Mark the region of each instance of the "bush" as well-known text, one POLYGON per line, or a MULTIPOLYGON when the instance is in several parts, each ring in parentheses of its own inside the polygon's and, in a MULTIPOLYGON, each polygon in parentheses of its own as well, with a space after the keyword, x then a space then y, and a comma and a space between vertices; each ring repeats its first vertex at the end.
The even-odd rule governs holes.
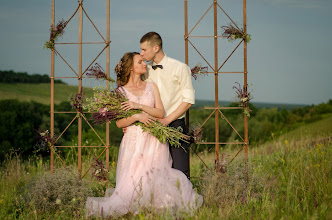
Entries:
POLYGON ((52 174, 48 172, 37 178, 32 181, 26 185, 25 192, 25 199, 30 200, 30 204, 37 210, 41 212, 52 212, 58 209, 67 210, 71 213, 84 208, 85 202, 87 197, 92 195, 92 191, 89 187, 86 181, 78 178, 78 174, 74 175, 73 171, 63 168, 57 170, 52 174))

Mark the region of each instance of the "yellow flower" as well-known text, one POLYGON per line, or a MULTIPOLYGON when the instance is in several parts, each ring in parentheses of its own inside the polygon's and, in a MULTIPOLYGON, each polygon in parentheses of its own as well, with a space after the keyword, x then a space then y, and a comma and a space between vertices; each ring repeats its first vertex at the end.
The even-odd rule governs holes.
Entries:
POLYGON ((284 165, 285 163, 285 161, 282 157, 281 160, 284 165))
POLYGON ((287 145, 288 144, 288 140, 285 140, 285 144, 287 145))

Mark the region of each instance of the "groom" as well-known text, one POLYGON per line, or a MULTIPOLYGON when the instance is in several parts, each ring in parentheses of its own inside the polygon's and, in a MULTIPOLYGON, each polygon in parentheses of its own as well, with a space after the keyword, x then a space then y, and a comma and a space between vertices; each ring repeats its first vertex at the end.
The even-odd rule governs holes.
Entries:
MULTIPOLYGON (((165 125, 176 128, 180 126, 183 130, 183 133, 187 133, 184 119, 185 113, 195 102, 194 91, 191 79, 191 70, 186 64, 166 56, 167 55, 163 52, 162 43, 162 39, 158 33, 154 32, 149 32, 142 37, 140 41, 141 54, 146 62, 154 61, 148 65, 148 70, 146 76, 147 81, 153 81, 158 86, 163 105, 166 113, 164 118, 158 120, 165 125)), ((182 147, 188 152, 186 152, 181 148, 170 146, 170 151, 173 162, 172 167, 181 171, 188 176, 189 164, 188 144, 184 142, 181 142, 182 147)))

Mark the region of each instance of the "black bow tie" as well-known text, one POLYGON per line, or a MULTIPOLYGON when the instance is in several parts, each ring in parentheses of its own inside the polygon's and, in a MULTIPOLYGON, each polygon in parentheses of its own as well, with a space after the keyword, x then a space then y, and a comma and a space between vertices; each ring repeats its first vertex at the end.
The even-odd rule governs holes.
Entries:
POLYGON ((155 70, 158 68, 163 69, 163 66, 161 65, 154 65, 153 64, 152 69, 155 70))

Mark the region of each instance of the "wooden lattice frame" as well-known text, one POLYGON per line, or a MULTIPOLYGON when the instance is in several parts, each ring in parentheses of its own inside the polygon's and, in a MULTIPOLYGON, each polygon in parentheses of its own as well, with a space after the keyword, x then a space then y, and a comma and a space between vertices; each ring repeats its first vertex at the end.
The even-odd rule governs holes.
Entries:
MULTIPOLYGON (((211 110, 213 111, 208 117, 201 125, 202 128, 206 122, 210 119, 213 114, 215 114, 215 142, 201 142, 197 144, 215 144, 215 154, 216 152, 215 162, 219 162, 219 145, 224 144, 239 144, 243 145, 241 148, 228 163, 229 164, 233 161, 242 150, 245 149, 245 154, 246 174, 248 167, 248 151, 249 147, 248 136, 248 117, 244 113, 244 137, 242 137, 232 124, 229 121, 222 112, 221 110, 228 109, 243 109, 244 107, 219 107, 218 86, 218 74, 243 74, 243 81, 246 91, 247 89, 247 42, 242 39, 235 48, 219 67, 218 62, 218 38, 224 38, 218 35, 217 9, 219 8, 228 18, 231 22, 236 27, 240 30, 240 29, 236 24, 219 4, 217 0, 213 0, 211 5, 199 20, 189 32, 188 29, 188 4, 187 0, 184 0, 185 28, 185 33, 184 37, 185 43, 185 61, 188 66, 189 62, 189 55, 188 48, 190 44, 206 63, 213 71, 207 73, 213 73, 215 76, 215 107, 204 107, 204 109, 211 110), (207 60, 194 45, 190 40, 190 38, 214 38, 214 66, 210 64, 207 60), (221 70, 224 65, 243 42, 244 48, 243 54, 244 64, 244 72, 222 72, 221 70), (213 7, 214 19, 214 36, 191 36, 192 32, 206 15, 213 7), (242 142, 219 142, 219 114, 221 115, 237 134, 241 138, 242 142)), ((245 35, 247 34, 246 19, 246 0, 243 0, 243 31, 245 35)), ((187 126, 189 123, 189 112, 187 112, 186 116, 187 122, 187 126)))
MULTIPOLYGON (((56 43, 51 53, 51 93, 50 116, 50 129, 51 137, 55 136, 54 135, 54 116, 58 113, 75 114, 73 119, 57 138, 54 144, 59 140, 64 133, 72 124, 77 118, 78 122, 78 142, 77 146, 54 146, 53 149, 57 147, 78 147, 78 170, 80 178, 83 178, 89 171, 93 167, 91 165, 82 176, 82 156, 81 152, 83 147, 101 147, 105 148, 102 152, 97 158, 98 160, 106 151, 106 166, 109 170, 109 149, 110 145, 109 128, 109 123, 106 123, 106 142, 101 138, 89 122, 85 116, 85 114, 90 112, 54 112, 54 80, 57 78, 78 78, 78 93, 82 93, 82 80, 85 78, 92 78, 90 77, 82 77, 86 72, 102 53, 106 50, 106 73, 109 77, 110 72, 109 65, 110 50, 109 46, 111 41, 110 40, 110 0, 106 0, 106 12, 107 16, 106 39, 104 37, 90 18, 85 10, 83 6, 83 0, 79 0, 77 9, 74 13, 66 23, 67 25, 75 15, 79 13, 79 43, 56 43), (79 69, 78 74, 65 59, 56 49, 57 44, 79 44, 79 69), (105 47, 101 51, 85 70, 83 72, 82 65, 82 50, 83 44, 105 44, 105 47), (82 42, 83 26, 83 12, 103 40, 103 42, 82 42), (82 122, 83 120, 87 123, 94 132, 101 142, 102 142, 103 146, 82 146, 82 122), (54 62, 55 54, 59 56, 70 69, 75 73, 76 77, 55 77, 55 73, 54 69, 55 65, 54 62)), ((51 172, 53 172, 54 166, 54 154, 61 161, 63 165, 67 167, 67 166, 56 151, 52 150, 51 152, 50 167, 51 172)), ((51 23, 54 27, 55 15, 55 0, 52 0, 52 12, 51 23)), ((109 82, 107 81, 106 87, 109 88, 109 82)))
MULTIPOLYGON (((218 36, 217 32, 218 28, 217 17, 217 9, 219 8, 230 20, 238 29, 237 26, 224 10, 218 3, 217 0, 213 0, 212 4, 192 29, 188 33, 188 13, 187 0, 184 0, 185 10, 185 33, 184 37, 185 43, 185 60, 186 64, 189 64, 189 55, 188 48, 189 44, 193 47, 202 58, 213 71, 207 73, 214 73, 215 77, 215 107, 204 107, 204 109, 213 110, 206 120, 202 123, 201 128, 215 113, 215 142, 201 142, 198 144, 215 144, 215 149, 216 155, 215 160, 219 161, 219 144, 242 144, 242 147, 229 162, 230 164, 244 148, 245 150, 245 156, 246 170, 247 168, 249 143, 248 140, 248 117, 244 114, 244 139, 227 119, 221 110, 226 109, 243 109, 243 107, 219 107, 218 88, 218 74, 228 73, 232 74, 241 73, 244 77, 244 85, 247 86, 247 41, 241 40, 240 42, 226 59, 219 68, 218 61, 218 38, 222 38, 222 36, 218 36), (189 39, 190 38, 214 38, 214 53, 215 63, 214 67, 209 63, 189 39), (222 72, 221 69, 228 60, 243 42, 244 48, 244 52, 243 56, 244 62, 244 72, 222 72), (213 7, 214 11, 214 36, 190 36, 191 33, 211 9, 213 7), (219 142, 219 113, 234 130, 242 140, 242 142, 219 142)), ((109 123, 106 124, 106 141, 104 142, 83 114, 89 112, 54 112, 54 80, 57 78, 77 78, 79 82, 78 88, 79 86, 78 93, 82 91, 82 79, 91 77, 82 77, 85 73, 99 56, 106 50, 106 73, 109 77, 110 72, 109 65, 110 50, 109 46, 110 42, 110 0, 106 0, 107 4, 106 8, 107 12, 106 40, 102 35, 87 14, 83 6, 83 0, 79 0, 78 3, 79 4, 76 10, 67 23, 72 19, 77 12, 79 12, 79 43, 54 43, 57 44, 79 44, 79 69, 78 74, 55 48, 52 49, 51 56, 51 93, 50 126, 51 136, 54 137, 54 114, 59 113, 77 114, 55 141, 55 144, 63 134, 77 118, 78 120, 78 146, 53 146, 56 147, 78 147, 78 172, 82 178, 88 173, 92 166, 91 165, 82 177, 81 147, 103 147, 105 148, 102 153, 98 156, 98 160, 106 151, 106 166, 109 170, 109 123), (105 43, 105 46, 102 50, 86 69, 82 72, 82 44, 103 44, 105 43), (103 42, 82 42, 83 13, 85 14, 103 40, 103 42), (104 146, 82 146, 82 118, 86 121, 92 130, 93 130, 104 146), (77 77, 55 77, 54 64, 54 55, 57 54, 75 74, 77 77)), ((246 0, 243 0, 243 28, 244 34, 247 34, 246 19, 246 0)), ((55 151, 51 151, 51 162, 50 166, 51 172, 53 172, 54 166, 54 153, 65 167, 65 163, 55 151)), ((55 0, 52 0, 52 13, 51 24, 54 25, 55 15, 55 0)), ((189 113, 188 111, 186 117, 188 126, 189 123, 189 113)), ((109 82, 107 82, 107 86, 109 89, 109 82)), ((201 161, 205 164, 203 160, 201 161)))

